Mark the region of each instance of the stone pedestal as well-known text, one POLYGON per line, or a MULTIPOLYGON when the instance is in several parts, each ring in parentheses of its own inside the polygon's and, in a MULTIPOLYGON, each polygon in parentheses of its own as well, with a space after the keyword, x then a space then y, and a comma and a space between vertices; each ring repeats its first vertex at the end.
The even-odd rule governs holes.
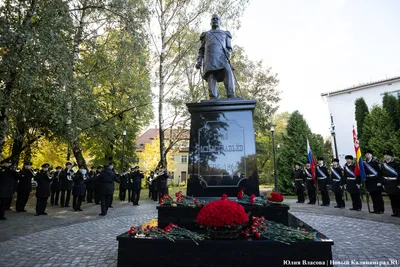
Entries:
POLYGON ((231 197, 236 197, 238 192, 242 189, 249 195, 254 194, 259 197, 259 187, 255 141, 255 136, 253 122, 253 112, 256 104, 256 100, 228 99, 213 101, 202 101, 199 103, 188 103, 187 106, 191 116, 190 144, 189 149, 189 164, 188 171, 189 177, 187 191, 187 196, 204 197, 220 197, 223 193, 231 197))

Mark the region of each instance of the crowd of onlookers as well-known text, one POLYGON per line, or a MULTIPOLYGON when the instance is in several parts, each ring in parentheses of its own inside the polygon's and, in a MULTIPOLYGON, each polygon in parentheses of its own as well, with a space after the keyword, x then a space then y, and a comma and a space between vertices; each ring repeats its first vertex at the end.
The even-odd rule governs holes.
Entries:
MULTIPOLYGON (((101 211, 100 216, 105 216, 112 204, 115 187, 115 182, 119 183, 119 199, 123 201, 127 200, 135 205, 139 205, 139 201, 144 175, 139 166, 130 169, 130 171, 125 171, 119 175, 114 172, 114 164, 111 162, 105 166, 91 167, 89 172, 84 166, 80 166, 76 172, 72 169, 77 165, 70 162, 66 163, 65 167, 58 166, 53 170, 47 162, 41 166, 41 169, 32 169, 32 162, 25 162, 22 169, 17 169, 10 158, 1 162, 0 171, 0 220, 5 220, 5 210, 11 210, 12 200, 16 192, 17 198, 15 205, 16 212, 26 212, 25 208, 33 187, 37 189, 35 191, 36 203, 36 216, 47 215, 46 210, 49 197, 51 206, 70 207, 71 197, 72 194, 72 207, 75 212, 83 211, 81 207, 82 202, 93 203, 101 205, 101 211)), ((162 168, 158 168, 155 174, 153 171, 146 179, 146 183, 149 189, 149 198, 157 201, 161 196, 167 192, 167 183, 168 175, 162 168)))

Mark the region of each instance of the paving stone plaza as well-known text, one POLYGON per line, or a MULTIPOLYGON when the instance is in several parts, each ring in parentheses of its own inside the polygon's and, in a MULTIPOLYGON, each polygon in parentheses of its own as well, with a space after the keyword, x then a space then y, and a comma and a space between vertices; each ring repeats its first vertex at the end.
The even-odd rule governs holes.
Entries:
MULTIPOLYGON (((88 204, 83 205, 84 211, 79 213, 57 207, 48 207, 49 216, 33 216, 32 208, 28 208, 28 213, 18 214, 13 211, 7 213, 8 221, 0 221, 0 253, 1 257, 0 266, 117 266, 117 245, 116 236, 128 230, 131 225, 139 225, 156 217, 156 204, 151 201, 142 201, 140 206, 134 207, 126 202, 117 202, 113 204, 114 208, 109 210, 109 215, 102 217, 98 216, 99 206, 88 204)), ((348 210, 338 210, 331 207, 319 207, 302 204, 297 204, 292 200, 288 200, 293 214, 330 238, 334 240, 333 257, 334 261, 384 261, 397 260, 400 267, 400 218, 391 218, 388 213, 383 215, 369 214, 365 210, 361 212, 352 212, 348 210)))

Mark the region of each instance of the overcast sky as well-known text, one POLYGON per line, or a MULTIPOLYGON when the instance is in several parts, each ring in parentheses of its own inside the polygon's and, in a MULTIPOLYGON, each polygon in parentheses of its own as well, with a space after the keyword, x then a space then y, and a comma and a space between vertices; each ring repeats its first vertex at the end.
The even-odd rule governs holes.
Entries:
POLYGON ((400 0, 276 0, 252 0, 242 19, 242 27, 235 35, 233 43, 242 46, 251 59, 255 60, 262 59, 265 65, 271 67, 278 75, 280 82, 278 89, 282 91, 282 100, 280 104, 280 112, 299 110, 305 117, 313 132, 321 134, 325 137, 329 135, 330 120, 327 105, 321 98, 321 93, 346 88, 350 86, 400 75, 400 0))

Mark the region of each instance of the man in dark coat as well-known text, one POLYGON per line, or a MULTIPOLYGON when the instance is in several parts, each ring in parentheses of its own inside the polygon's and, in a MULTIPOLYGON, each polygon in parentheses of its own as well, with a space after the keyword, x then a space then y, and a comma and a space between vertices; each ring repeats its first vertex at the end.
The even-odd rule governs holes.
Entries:
POLYGON ((73 186, 73 180, 72 178, 74 174, 74 172, 72 169, 73 165, 69 162, 66 163, 66 168, 64 169, 60 175, 61 185, 61 194, 60 201, 61 207, 69 207, 69 205, 71 193, 73 186))
POLYGON ((128 176, 128 202, 133 202, 133 194, 134 186, 133 173, 135 172, 135 168, 131 168, 129 174, 127 174, 128 176))
POLYGON ((152 183, 153 178, 154 180, 154 173, 155 172, 151 171, 149 176, 147 177, 147 181, 146 181, 148 186, 149 192, 148 198, 149 197, 151 200, 152 198, 154 189, 152 183))
POLYGON ((344 166, 344 172, 343 174, 345 178, 346 176, 346 188, 349 193, 350 193, 352 200, 352 206, 351 210, 361 211, 362 207, 360 188, 361 188, 361 178, 360 176, 355 174, 354 171, 356 167, 356 166, 353 161, 353 156, 349 155, 345 155, 346 163, 344 166))
POLYGON ((385 151, 384 160, 382 164, 381 171, 383 178, 385 190, 388 195, 390 199, 393 212, 392 217, 400 217, 400 163, 394 160, 394 156, 392 151, 385 151))
POLYGON ((73 179, 74 183, 72 195, 73 193, 73 208, 74 212, 78 211, 82 211, 81 206, 85 192, 86 189, 85 182, 87 179, 86 168, 85 170, 84 166, 80 166, 79 170, 73 177, 73 179))
POLYGON ((113 171, 114 165, 113 163, 109 163, 105 168, 100 174, 98 178, 100 195, 101 195, 101 211, 100 216, 104 216, 106 215, 112 199, 114 191, 114 181, 121 182, 113 171))
POLYGON ((379 162, 373 157, 373 151, 367 148, 365 156, 364 167, 366 178, 365 182, 366 184, 366 188, 370 195, 372 200, 373 206, 373 211, 370 212, 378 214, 384 213, 384 203, 382 195, 382 185, 381 166, 379 162))
POLYGON ((316 188, 314 179, 312 177, 312 171, 310 167, 310 163, 308 162, 307 161, 306 166, 304 169, 304 175, 306 178, 306 184, 309 201, 307 204, 312 204, 313 206, 316 202, 316 188))
POLYGON ((26 212, 25 207, 29 198, 30 193, 32 190, 32 178, 34 177, 34 173, 31 169, 32 163, 30 162, 25 162, 24 165, 23 169, 18 173, 18 179, 17 192, 16 211, 19 212, 26 212))
POLYGON ((5 211, 6 211, 14 193, 15 184, 14 186, 16 174, 11 168, 12 162, 13 161, 9 159, 1 162, 0 171, 0 220, 6 220, 5 215, 5 211))
POLYGON ((159 201, 166 193, 167 195, 167 181, 169 176, 165 170, 166 169, 161 168, 157 173, 154 178, 158 180, 158 187, 159 201))
POLYGON ((330 200, 328 192, 328 188, 327 188, 329 180, 328 178, 329 176, 328 170, 324 165, 323 159, 322 157, 318 157, 317 162, 318 160, 318 165, 317 165, 315 170, 316 176, 318 183, 318 187, 320 191, 322 200, 322 202, 321 206, 329 206, 330 204, 330 200))
POLYGON ((36 215, 34 216, 44 215, 48 215, 45 212, 47 204, 48 197, 50 196, 50 184, 52 176, 48 170, 50 165, 46 163, 41 166, 43 168, 35 175, 34 179, 38 184, 36 190, 36 196, 37 200, 36 209, 36 215))
POLYGON ((93 179, 94 192, 95 204, 98 205, 100 204, 101 198, 100 188, 101 186, 98 180, 99 176, 103 169, 103 165, 102 167, 101 165, 97 167, 96 172, 93 179))
POLYGON ((127 171, 125 170, 123 170, 123 172, 120 177, 121 182, 120 184, 119 193, 119 197, 120 201, 125 201, 126 199, 126 192, 128 188, 128 184, 129 176, 127 171))
POLYGON ((93 165, 91 168, 91 170, 88 174, 88 177, 86 181, 86 185, 87 199, 87 203, 93 203, 94 193, 94 180, 96 173, 96 169, 93 165))
POLYGON ((152 199, 153 201, 157 201, 158 199, 158 179, 156 179, 154 172, 152 172, 153 174, 151 182, 152 190, 152 199))
POLYGON ((295 165, 295 169, 294 169, 292 174, 293 180, 293 184, 295 185, 296 189, 296 193, 298 197, 298 201, 295 203, 304 203, 305 200, 304 196, 305 186, 304 181, 305 183, 305 177, 300 167, 300 163, 296 163, 295 165))
POLYGON ((343 174, 343 170, 339 164, 339 159, 335 158, 334 160, 333 158, 333 167, 331 167, 330 171, 332 186, 332 190, 335 194, 335 197, 337 205, 333 207, 335 208, 345 208, 345 203, 343 197, 343 191, 345 183, 345 178, 341 175, 343 174))
POLYGON ((57 165, 56 170, 52 175, 51 192, 50 200, 51 206, 56 205, 58 205, 59 197, 61 189, 61 185, 60 176, 61 175, 62 167, 57 165))
POLYGON ((131 175, 131 179, 133 179, 133 205, 139 205, 138 202, 140 198, 140 193, 142 184, 142 180, 144 177, 144 176, 143 172, 140 171, 140 167, 138 166, 137 165, 134 169, 134 171, 131 175))

